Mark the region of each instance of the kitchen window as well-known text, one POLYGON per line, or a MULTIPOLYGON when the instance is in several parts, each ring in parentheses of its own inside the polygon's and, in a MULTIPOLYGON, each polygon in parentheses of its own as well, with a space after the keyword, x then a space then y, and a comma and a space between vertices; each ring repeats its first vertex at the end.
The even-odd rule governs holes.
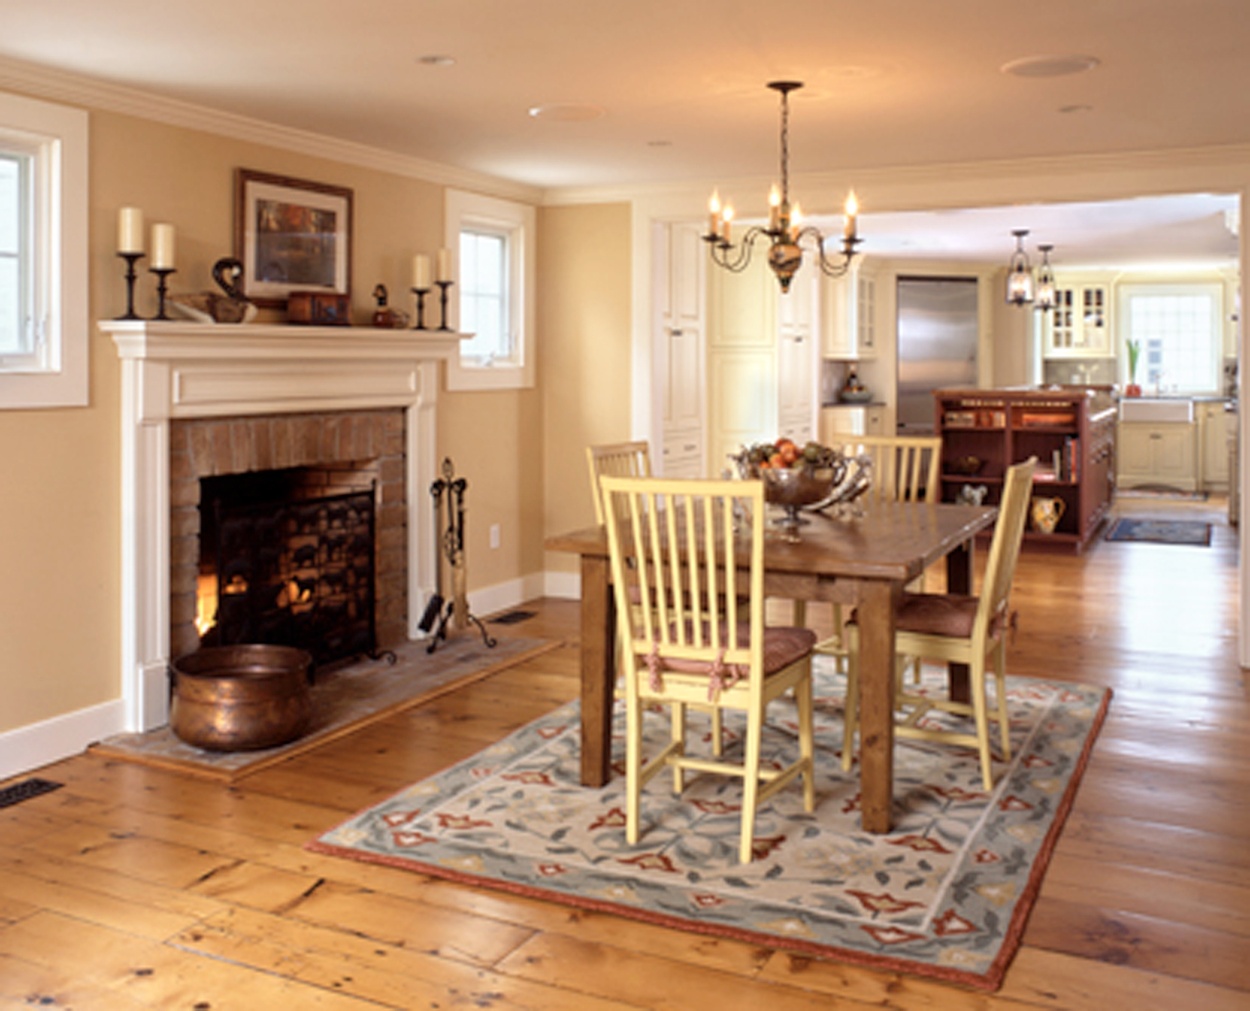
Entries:
POLYGON ((81 406, 87 403, 88 320, 87 313, 87 114, 80 110, 0 92, 0 409, 81 406))
MULTIPOLYGON (((1140 353, 1136 381, 1146 393, 1203 394, 1221 389, 1222 364, 1223 290, 1219 283, 1125 284, 1120 289, 1119 328, 1122 342, 1139 341, 1140 353)), ((1125 382, 1129 381, 1126 353, 1123 357, 1125 382)))
POLYGON ((534 386, 533 324, 535 243, 535 211, 525 204, 448 189, 446 196, 446 243, 459 272, 448 303, 453 315, 448 324, 469 336, 461 342, 458 356, 449 361, 448 389, 459 390, 520 388, 534 386))

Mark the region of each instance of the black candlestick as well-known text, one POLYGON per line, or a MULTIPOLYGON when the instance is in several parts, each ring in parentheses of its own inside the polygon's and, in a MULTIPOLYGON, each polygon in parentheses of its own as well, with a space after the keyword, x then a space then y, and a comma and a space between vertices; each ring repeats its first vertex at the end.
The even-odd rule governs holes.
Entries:
POLYGON ((169 320, 170 318, 166 313, 167 276, 177 271, 173 268, 158 268, 152 267, 149 272, 157 275, 158 279, 157 287, 158 297, 158 311, 153 320, 169 320))
POLYGON ((127 309, 124 315, 116 318, 120 320, 136 320, 143 319, 134 311, 134 287, 137 276, 135 265, 145 255, 141 252, 119 252, 116 254, 126 260, 127 268, 125 276, 127 286, 127 309))
POLYGON ((423 330, 427 329, 424 321, 424 299, 431 289, 413 287, 412 290, 416 297, 416 321, 413 329, 418 330, 423 330))
POLYGON ((448 289, 455 283, 450 280, 439 280, 435 282, 440 290, 441 324, 438 328, 441 332, 450 330, 447 320, 448 298, 448 289))

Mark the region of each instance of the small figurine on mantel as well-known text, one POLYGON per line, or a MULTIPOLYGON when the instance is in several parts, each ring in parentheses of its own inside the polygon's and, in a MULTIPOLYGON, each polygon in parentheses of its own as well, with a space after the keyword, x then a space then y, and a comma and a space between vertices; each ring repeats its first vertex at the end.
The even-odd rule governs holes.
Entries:
POLYGON ((408 324, 407 314, 388 306, 388 291, 384 284, 378 283, 371 293, 376 302, 376 308, 372 318, 372 326, 379 328, 405 328, 408 324))
POLYGON ((172 295, 170 302, 171 307, 181 315, 197 322, 234 324, 251 322, 257 314, 257 307, 244 296, 238 283, 244 272, 243 264, 235 258, 226 257, 218 260, 212 268, 212 276, 224 293, 224 297, 212 291, 205 291, 172 295))

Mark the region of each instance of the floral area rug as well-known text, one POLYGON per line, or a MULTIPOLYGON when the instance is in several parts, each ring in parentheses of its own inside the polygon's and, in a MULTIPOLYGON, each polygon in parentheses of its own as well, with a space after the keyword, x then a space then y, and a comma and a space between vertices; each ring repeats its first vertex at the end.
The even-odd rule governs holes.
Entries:
MULTIPOLYGON (((817 807, 807 815, 798 784, 776 795, 757 815, 754 862, 737 862, 741 784, 736 778, 692 775, 682 796, 673 796, 666 773, 654 778, 644 793, 641 838, 634 848, 624 841, 623 712, 618 704, 614 731, 615 776, 604 788, 583 788, 578 781, 578 712, 575 702, 531 723, 488 749, 357 815, 309 844, 310 849, 754 943, 995 990, 1014 952, 1110 700, 1110 692, 1079 685, 1010 678, 1012 759, 996 762, 994 792, 983 792, 976 753, 947 745, 899 741, 895 757, 894 830, 885 836, 861 832, 858 768, 841 773, 843 681, 822 658, 817 661, 817 807)), ((795 749, 793 709, 787 699, 772 706, 764 756, 778 764, 795 749)), ((667 739, 667 717, 657 712, 645 721, 651 749, 667 739)), ((945 673, 935 668, 924 675, 935 691, 945 673)), ((727 717, 728 748, 742 743, 727 717)))

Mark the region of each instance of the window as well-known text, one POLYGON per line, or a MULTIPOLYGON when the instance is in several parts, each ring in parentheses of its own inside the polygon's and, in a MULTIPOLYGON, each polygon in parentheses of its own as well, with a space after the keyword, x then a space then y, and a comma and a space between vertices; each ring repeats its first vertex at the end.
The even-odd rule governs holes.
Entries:
POLYGON ((459 357, 448 364, 448 387, 454 390, 520 388, 534 385, 533 346, 533 281, 535 214, 533 208, 509 201, 448 189, 446 197, 446 243, 458 268, 450 325, 471 336, 461 342, 459 357))
POLYGON ((0 92, 0 408, 79 406, 87 404, 88 323, 87 318, 87 114, 79 110, 0 92))
POLYGON ((1120 333, 1124 341, 1138 341, 1140 349, 1136 380, 1147 392, 1184 393, 1207 393, 1220 389, 1222 370, 1222 287, 1218 284, 1183 283, 1175 284, 1123 285, 1120 290, 1120 333))

